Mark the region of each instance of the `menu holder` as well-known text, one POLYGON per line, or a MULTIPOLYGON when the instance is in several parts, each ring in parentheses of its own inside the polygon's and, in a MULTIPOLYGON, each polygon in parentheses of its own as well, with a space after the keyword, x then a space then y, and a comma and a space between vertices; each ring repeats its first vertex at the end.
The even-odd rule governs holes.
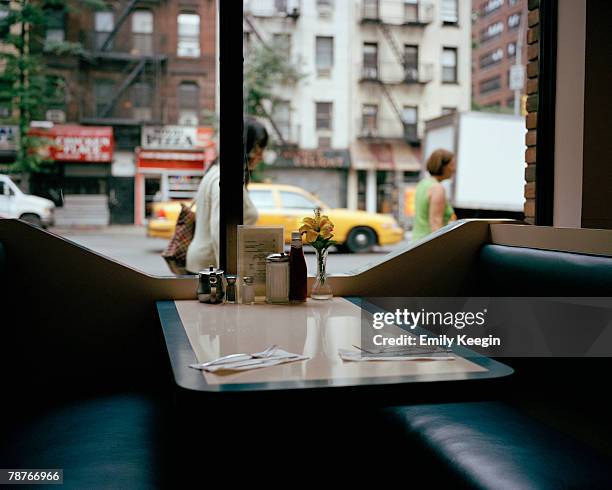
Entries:
POLYGON ((254 293, 256 297, 264 297, 266 293, 266 257, 271 254, 283 252, 284 248, 284 227, 280 226, 262 226, 238 225, 237 234, 237 261, 238 277, 252 276, 254 280, 254 293))

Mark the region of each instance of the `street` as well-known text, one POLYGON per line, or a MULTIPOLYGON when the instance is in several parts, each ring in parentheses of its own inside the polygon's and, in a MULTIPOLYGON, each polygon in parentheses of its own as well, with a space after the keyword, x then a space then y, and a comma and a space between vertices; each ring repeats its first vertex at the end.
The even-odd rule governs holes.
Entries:
MULTIPOLYGON (((111 226, 106 228, 94 229, 64 229, 56 228, 49 230, 103 255, 147 273, 155 275, 172 275, 161 255, 168 240, 146 237, 146 228, 134 226, 111 226)), ((362 254, 352 254, 331 252, 328 258, 327 269, 330 274, 339 273, 347 273, 364 266, 381 258, 385 254, 409 244, 407 239, 393 246, 377 247, 372 253, 362 254)), ((314 274, 316 270, 314 249, 305 246, 305 253, 309 274, 314 274)))

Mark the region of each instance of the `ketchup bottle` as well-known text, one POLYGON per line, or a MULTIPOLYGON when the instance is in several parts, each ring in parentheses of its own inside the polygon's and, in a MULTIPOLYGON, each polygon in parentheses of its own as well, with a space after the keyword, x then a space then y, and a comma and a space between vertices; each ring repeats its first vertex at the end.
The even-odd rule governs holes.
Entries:
POLYGON ((290 275, 289 300, 293 302, 302 302, 306 301, 307 295, 307 268, 303 250, 303 245, 301 235, 299 231, 292 231, 291 236, 291 245, 289 265, 290 275))

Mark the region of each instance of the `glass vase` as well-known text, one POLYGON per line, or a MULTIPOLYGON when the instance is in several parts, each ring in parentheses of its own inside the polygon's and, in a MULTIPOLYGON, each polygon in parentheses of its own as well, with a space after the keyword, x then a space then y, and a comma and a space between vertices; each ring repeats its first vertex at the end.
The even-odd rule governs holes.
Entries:
POLYGON ((326 270, 326 265, 328 253, 328 248, 321 250, 316 249, 317 268, 317 272, 314 284, 311 291, 311 298, 317 300, 330 300, 333 296, 326 270))

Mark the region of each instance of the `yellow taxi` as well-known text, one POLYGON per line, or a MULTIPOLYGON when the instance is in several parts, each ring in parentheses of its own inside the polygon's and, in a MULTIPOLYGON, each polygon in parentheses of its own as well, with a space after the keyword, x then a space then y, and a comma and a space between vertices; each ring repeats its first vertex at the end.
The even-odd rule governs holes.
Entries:
MULTIPOLYGON (((334 239, 340 248, 353 252, 364 252, 369 250, 375 245, 388 245, 400 242, 404 237, 404 231, 391 215, 339 208, 331 208, 312 194, 296 186, 277 184, 251 183, 248 187, 250 196, 259 213, 257 225, 280 225, 284 227, 285 241, 289 244, 292 230, 297 230, 303 217, 310 216, 315 208, 321 208, 323 214, 327 214, 334 224, 334 239)), ((171 238, 180 208, 180 201, 154 203, 153 209, 154 218, 148 221, 148 235, 152 237, 171 238)))

